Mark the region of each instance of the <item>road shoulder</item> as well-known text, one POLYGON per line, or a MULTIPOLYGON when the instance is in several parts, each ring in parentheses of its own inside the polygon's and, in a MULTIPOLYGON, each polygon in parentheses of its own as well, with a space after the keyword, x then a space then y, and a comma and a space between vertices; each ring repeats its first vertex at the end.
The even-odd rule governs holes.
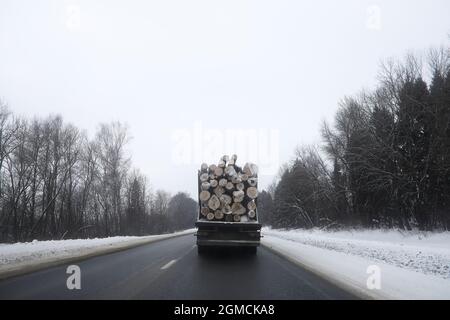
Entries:
POLYGON ((289 240, 279 238, 275 236, 265 235, 261 244, 281 256, 314 273, 334 284, 364 299, 377 299, 381 300, 400 299, 448 299, 450 295, 449 280, 430 275, 426 275, 378 261, 374 261, 357 256, 316 247, 289 240), (368 283, 373 269, 379 269, 380 287, 369 289, 368 283))
MULTIPOLYGON (((56 266, 84 260, 90 258, 103 255, 121 251, 159 241, 182 236, 192 234, 196 231, 193 229, 183 231, 169 234, 140 237, 133 237, 129 240, 125 240, 116 242, 111 241, 111 242, 99 245, 94 245, 91 247, 85 247, 75 248, 68 251, 62 251, 62 255, 57 254, 48 256, 39 257, 32 260, 27 260, 2 264, 0 267, 0 280, 26 274, 56 266)), ((98 239, 92 239, 93 242, 98 239)), ((67 242, 72 240, 63 240, 67 242)), ((0 254, 2 253, 0 247, 0 254)))

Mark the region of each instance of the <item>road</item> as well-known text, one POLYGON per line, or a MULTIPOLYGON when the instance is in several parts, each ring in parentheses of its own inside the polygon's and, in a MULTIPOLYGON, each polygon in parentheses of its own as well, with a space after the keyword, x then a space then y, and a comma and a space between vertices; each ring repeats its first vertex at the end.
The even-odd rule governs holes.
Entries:
POLYGON ((308 271, 284 259, 261 246, 256 256, 228 250, 202 256, 197 255, 194 236, 190 234, 157 242, 126 250, 81 261, 77 264, 81 270, 81 290, 67 290, 66 281, 69 275, 66 273, 67 265, 60 266, 0 281, 0 299, 225 299, 356 299, 356 297, 308 271))

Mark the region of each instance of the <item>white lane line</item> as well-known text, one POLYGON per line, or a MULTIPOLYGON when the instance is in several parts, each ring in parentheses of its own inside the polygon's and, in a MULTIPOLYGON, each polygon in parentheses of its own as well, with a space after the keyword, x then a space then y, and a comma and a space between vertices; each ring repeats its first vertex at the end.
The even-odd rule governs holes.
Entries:
POLYGON ((167 269, 177 262, 177 259, 173 259, 175 260, 172 260, 166 264, 162 267, 161 266, 161 270, 163 270, 167 269))

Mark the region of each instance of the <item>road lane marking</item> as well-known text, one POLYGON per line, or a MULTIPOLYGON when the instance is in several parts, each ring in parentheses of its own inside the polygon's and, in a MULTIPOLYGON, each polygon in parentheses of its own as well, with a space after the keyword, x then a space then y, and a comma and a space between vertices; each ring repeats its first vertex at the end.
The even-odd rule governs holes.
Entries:
POLYGON ((163 270, 167 269, 177 262, 177 259, 173 259, 175 260, 172 260, 166 264, 162 267, 161 266, 161 270, 163 270))

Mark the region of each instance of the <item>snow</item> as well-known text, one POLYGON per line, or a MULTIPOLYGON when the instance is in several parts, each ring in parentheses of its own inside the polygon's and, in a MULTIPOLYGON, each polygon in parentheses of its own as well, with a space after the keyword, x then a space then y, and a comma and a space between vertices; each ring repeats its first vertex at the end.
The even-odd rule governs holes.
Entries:
POLYGON ((181 235, 193 233, 195 229, 186 230, 169 234, 145 236, 140 237, 134 236, 120 236, 105 238, 63 240, 41 241, 34 240, 30 242, 9 244, 0 244, 0 277, 7 275, 11 273, 18 274, 22 269, 26 270, 46 264, 46 267, 50 263, 65 261, 67 259, 81 258, 114 251, 141 244, 150 243, 150 242, 181 235))
POLYGON ((337 284, 365 297, 380 299, 450 299, 450 232, 434 233, 406 232, 378 230, 355 230, 331 232, 316 230, 275 230, 264 228, 262 243, 283 255, 337 284), (369 276, 368 267, 376 264, 380 269, 381 289, 368 289, 367 282, 369 276))

